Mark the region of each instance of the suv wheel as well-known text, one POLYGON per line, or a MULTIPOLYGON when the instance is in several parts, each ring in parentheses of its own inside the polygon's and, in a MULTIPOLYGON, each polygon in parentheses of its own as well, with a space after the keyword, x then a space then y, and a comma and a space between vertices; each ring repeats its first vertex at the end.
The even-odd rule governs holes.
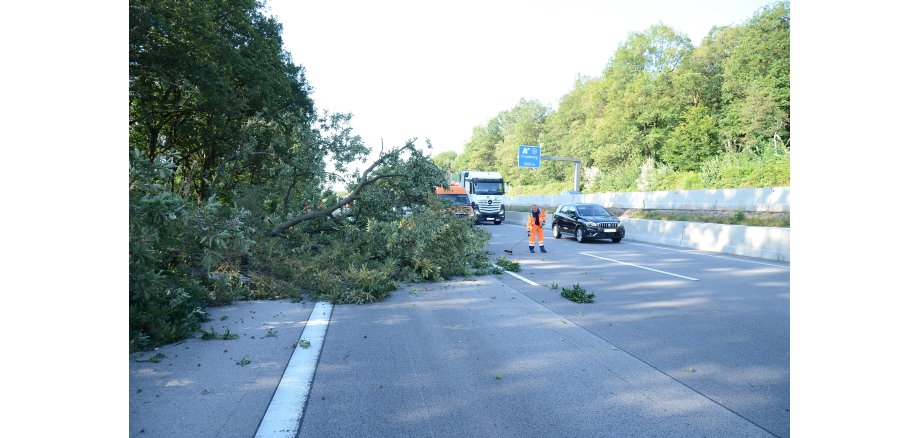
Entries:
POLYGON ((611 238, 611 239, 613 243, 619 243, 621 241, 622 237, 618 236, 615 236, 611 238))
POLYGON ((558 239, 561 238, 561 233, 560 233, 558 224, 554 224, 552 228, 552 233, 554 238, 558 239))
POLYGON ((495 220, 494 221, 494 225, 500 225, 502 222, 502 220, 497 219, 495 220))
POLYGON ((584 243, 585 239, 584 230, 582 227, 578 227, 577 229, 576 227, 575 235, 576 241, 580 243, 584 243))

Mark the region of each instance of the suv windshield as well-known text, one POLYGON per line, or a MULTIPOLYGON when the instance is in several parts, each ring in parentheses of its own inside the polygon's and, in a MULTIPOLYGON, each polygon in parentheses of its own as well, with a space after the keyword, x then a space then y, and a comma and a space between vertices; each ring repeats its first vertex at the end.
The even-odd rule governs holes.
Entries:
POLYGON ((477 194, 481 194, 500 195, 504 194, 504 185, 502 180, 475 180, 473 187, 473 193, 477 194))
POLYGON ((603 216, 607 217, 611 216, 609 212, 601 206, 597 205, 586 205, 582 206, 576 206, 577 213, 581 216, 603 216))
POLYGON ((440 197, 453 203, 459 205, 469 205, 470 201, 467 195, 461 194, 441 194, 440 197))

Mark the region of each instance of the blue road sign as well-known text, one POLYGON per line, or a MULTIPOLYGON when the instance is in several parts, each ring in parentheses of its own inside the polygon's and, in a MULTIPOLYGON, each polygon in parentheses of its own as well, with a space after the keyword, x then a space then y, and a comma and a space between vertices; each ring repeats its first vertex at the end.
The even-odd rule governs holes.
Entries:
POLYGON ((540 162, 541 150, 540 146, 519 145, 518 163, 519 167, 532 168, 540 168, 540 162))

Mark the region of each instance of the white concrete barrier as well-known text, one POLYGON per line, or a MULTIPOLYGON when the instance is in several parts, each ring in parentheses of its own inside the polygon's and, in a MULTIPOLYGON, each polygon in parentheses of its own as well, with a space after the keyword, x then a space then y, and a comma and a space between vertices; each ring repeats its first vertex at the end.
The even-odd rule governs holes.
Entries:
MULTIPOLYGON (((650 220, 621 218, 621 222, 626 228, 626 239, 673 246, 781 261, 790 261, 790 229, 778 227, 760 227, 677 221, 650 220)), ((528 213, 508 211, 506 215, 506 222, 524 225, 528 213)), ((547 221, 552 224, 552 214, 547 214, 547 221)), ((547 238, 551 231, 546 228, 547 238)))
POLYGON ((621 223, 626 227, 626 239, 630 239, 653 243, 682 247, 682 242, 684 222, 672 221, 642 220, 632 219, 621 219, 621 223))
POLYGON ((615 192, 572 195, 520 196, 506 196, 505 201, 506 205, 527 206, 534 203, 544 208, 554 208, 563 203, 583 202, 600 204, 606 207, 649 209, 727 210, 732 211, 738 210, 764 212, 790 212, 790 187, 785 187, 761 188, 659 191, 649 192, 615 192))
POLYGON ((777 227, 756 227, 688 222, 684 226, 682 246, 690 248, 783 261, 790 261, 790 229, 777 227))

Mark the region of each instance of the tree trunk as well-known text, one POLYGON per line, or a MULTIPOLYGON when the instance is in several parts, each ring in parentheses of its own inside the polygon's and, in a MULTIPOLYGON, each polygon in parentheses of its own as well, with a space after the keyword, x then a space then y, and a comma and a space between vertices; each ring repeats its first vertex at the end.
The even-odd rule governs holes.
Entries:
POLYGON ((296 166, 293 167, 294 171, 291 183, 288 188, 284 197, 283 204, 283 211, 285 214, 288 212, 289 202, 290 195, 297 182, 298 175, 297 174, 297 170, 296 166))

